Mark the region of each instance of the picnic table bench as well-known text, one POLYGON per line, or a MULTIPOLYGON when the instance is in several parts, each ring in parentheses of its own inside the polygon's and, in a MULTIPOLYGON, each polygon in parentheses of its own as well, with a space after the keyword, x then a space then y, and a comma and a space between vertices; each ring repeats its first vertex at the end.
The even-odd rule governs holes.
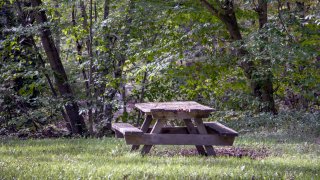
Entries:
POLYGON ((135 104, 135 107, 145 114, 144 122, 140 128, 135 127, 127 123, 113 123, 112 128, 115 132, 116 137, 121 138, 125 138, 126 143, 132 146, 132 150, 138 150, 140 145, 144 145, 141 151, 142 154, 148 154, 153 145, 195 145, 199 154, 204 155, 216 155, 212 145, 221 146, 230 146, 233 144, 235 137, 239 135, 237 132, 217 122, 203 122, 203 118, 208 118, 213 109, 193 101, 180 101, 178 102, 143 103, 135 104), (169 120, 182 121, 186 126, 168 126, 166 125, 169 120), (152 125, 153 119, 156 122, 152 125))

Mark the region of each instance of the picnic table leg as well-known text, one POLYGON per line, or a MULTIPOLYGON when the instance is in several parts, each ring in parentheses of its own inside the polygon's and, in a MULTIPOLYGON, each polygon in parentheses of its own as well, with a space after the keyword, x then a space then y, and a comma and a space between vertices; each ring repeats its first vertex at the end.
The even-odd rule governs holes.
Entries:
MULTIPOLYGON (((145 114, 144 122, 143 123, 141 127, 141 129, 145 134, 149 128, 150 125, 152 121, 152 116, 150 115, 145 114)), ((140 146, 138 145, 132 145, 131 151, 133 151, 138 150, 140 146)))
MULTIPOLYGON (((201 118, 194 118, 194 120, 199 132, 199 134, 208 134, 206 129, 201 118)), ((207 152, 207 155, 210 155, 215 156, 216 154, 212 146, 210 145, 205 145, 205 148, 207 152)))
MULTIPOLYGON (((189 134, 197 134, 196 128, 194 126, 191 120, 192 119, 184 119, 184 123, 186 124, 189 134)), ((202 155, 206 155, 206 153, 204 147, 200 145, 196 145, 196 148, 199 154, 202 155)))
MULTIPOLYGON (((158 119, 156 122, 156 123, 150 133, 153 134, 161 133, 160 132, 161 130, 164 125, 165 125, 166 121, 162 119, 158 119)), ((141 155, 142 153, 143 155, 149 153, 152 147, 152 145, 144 145, 141 151, 141 155)))

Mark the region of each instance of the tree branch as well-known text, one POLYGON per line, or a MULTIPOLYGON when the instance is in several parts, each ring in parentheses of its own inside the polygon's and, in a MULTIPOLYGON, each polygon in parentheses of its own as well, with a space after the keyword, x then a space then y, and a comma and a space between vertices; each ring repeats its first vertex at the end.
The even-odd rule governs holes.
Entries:
POLYGON ((215 16, 219 16, 219 11, 211 4, 207 1, 205 0, 200 0, 200 1, 204 7, 206 7, 209 11, 210 12, 215 16))

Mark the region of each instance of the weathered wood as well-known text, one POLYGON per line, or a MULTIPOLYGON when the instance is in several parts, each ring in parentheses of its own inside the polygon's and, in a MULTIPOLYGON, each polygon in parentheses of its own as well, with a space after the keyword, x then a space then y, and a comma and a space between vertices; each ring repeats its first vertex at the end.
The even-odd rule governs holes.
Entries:
MULTIPOLYGON (((187 128, 185 127, 181 127, 177 126, 179 127, 163 127, 160 132, 160 134, 187 134, 189 133, 187 128)), ((151 132, 151 129, 150 129, 146 132, 151 132)))
MULTIPOLYGON (((158 119, 151 132, 149 133, 152 134, 158 134, 161 130, 164 125, 165 125, 166 121, 167 120, 162 119, 158 119)), ((144 146, 141 151, 141 154, 145 154, 149 153, 152 147, 152 145, 144 145, 144 146)), ((130 137, 129 135, 128 139, 130 137)), ((145 142, 144 144, 146 144, 145 142)), ((127 142, 127 139, 126 140, 127 142)))
POLYGON ((117 131, 124 135, 124 136, 134 134, 143 134, 143 132, 139 129, 135 127, 130 124, 126 123, 115 123, 113 124, 112 125, 112 129, 117 131))
POLYGON ((212 110, 200 110, 196 111, 194 110, 190 112, 181 110, 175 110, 157 109, 151 109, 151 113, 154 119, 174 119, 181 120, 185 119, 202 118, 208 118, 212 110))
MULTIPOLYGON (((160 134, 189 134, 188 128, 183 126, 176 126, 174 127, 163 127, 160 132, 160 134)), ((228 134, 223 132, 223 131, 219 133, 218 131, 213 129, 212 127, 208 126, 207 127, 207 123, 204 123, 205 126, 208 134, 217 134, 225 136, 237 136, 236 134, 232 133, 228 134)), ((148 131, 147 129, 146 133, 150 133, 152 129, 153 128, 148 128, 148 131)), ((199 133, 196 127, 195 129, 193 129, 197 132, 194 134, 199 134, 199 133)), ((211 123, 213 122, 208 122, 211 123)))
POLYGON ((127 123, 113 123, 111 128, 115 133, 115 137, 118 138, 124 138, 124 133, 119 130, 122 128, 131 127, 133 126, 127 123))
MULTIPOLYGON (((211 145, 224 146, 230 146, 232 145, 234 141, 234 137, 215 135, 193 134, 146 134, 140 135, 132 134, 134 135, 129 135, 125 137, 125 140, 127 144, 138 145, 144 145, 151 148, 153 144, 154 145, 206 145, 212 147, 211 145)), ((149 148, 149 151, 144 151, 143 154, 147 153, 151 150, 149 148)))
POLYGON ((220 135, 227 136, 238 136, 238 132, 237 132, 234 130, 230 128, 225 126, 218 122, 204 122, 204 125, 208 131, 208 133, 212 133, 216 132, 220 135))
POLYGON ((127 123, 113 123, 112 126, 112 130, 120 130, 122 128, 133 127, 131 124, 127 123))
POLYGON ((115 134, 115 137, 118 138, 124 138, 124 135, 120 132, 118 130, 114 130, 115 134))
MULTIPOLYGON (((184 119, 184 121, 187 127, 187 129, 190 135, 191 134, 198 134, 198 132, 196 128, 194 126, 191 120, 192 119, 184 119)), ((202 155, 206 155, 206 153, 204 148, 201 144, 201 147, 200 145, 196 145, 196 148, 199 154, 202 155)))
MULTIPOLYGON (((196 125, 199 132, 199 134, 208 134, 206 129, 203 123, 202 119, 198 118, 195 118, 194 121, 196 125)), ((207 155, 211 155, 215 156, 216 154, 212 146, 208 145, 205 145, 205 148, 207 152, 207 155)))
POLYGON ((207 123, 206 127, 201 118, 206 118, 215 110, 192 101, 184 101, 182 102, 173 102, 151 103, 142 103, 134 105, 148 117, 158 119, 152 130, 149 127, 151 121, 145 125, 146 119, 141 129, 145 133, 141 134, 135 134, 125 135, 126 144, 132 144, 132 150, 138 149, 140 145, 144 145, 141 152, 143 154, 148 154, 153 145, 195 145, 199 153, 199 154, 216 155, 212 145, 217 145, 228 146, 233 144, 235 136, 235 133, 226 127, 220 124, 215 124, 207 123), (186 127, 163 127, 168 119, 184 120, 186 127), (190 119, 194 119, 196 127, 195 127, 190 119), (204 144, 205 150, 203 147, 204 144))
MULTIPOLYGON (((152 116, 150 115, 145 114, 145 118, 143 123, 141 127, 142 132, 146 133, 147 132, 152 121, 152 116)), ((134 151, 139 149, 139 145, 134 145, 131 147, 131 151, 134 151)))
POLYGON ((149 128, 152 121, 152 116, 150 115, 145 115, 145 119, 141 127, 141 129, 143 132, 147 132, 147 131, 149 128))
POLYGON ((182 111, 189 112, 206 111, 210 111, 210 112, 214 111, 214 109, 200 104, 196 102, 192 101, 179 101, 177 102, 165 102, 147 103, 141 103, 135 104, 135 107, 145 113, 151 113, 151 110, 154 109, 170 111, 182 111))

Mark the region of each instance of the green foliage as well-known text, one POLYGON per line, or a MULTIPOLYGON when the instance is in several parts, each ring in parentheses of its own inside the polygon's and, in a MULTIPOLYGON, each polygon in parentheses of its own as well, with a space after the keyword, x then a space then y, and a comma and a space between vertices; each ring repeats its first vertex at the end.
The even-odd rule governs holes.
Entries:
MULTIPOLYGON (((71 85, 77 101, 81 102, 81 113, 85 115, 92 107, 96 113, 95 117, 98 124, 103 118, 103 104, 113 104, 113 112, 125 105, 124 99, 129 102, 152 101, 193 100, 209 105, 219 110, 228 111, 232 110, 237 111, 248 110, 255 113, 259 106, 259 99, 253 97, 249 82, 240 66, 243 61, 252 61, 256 69, 253 80, 259 82, 263 76, 272 79, 276 104, 278 109, 294 109, 312 112, 319 111, 320 76, 319 71, 319 28, 318 7, 316 2, 305 2, 306 12, 299 11, 295 2, 290 1, 291 9, 274 1, 268 1, 268 23, 258 31, 258 16, 251 1, 243 1, 235 2, 235 11, 244 41, 231 42, 225 25, 202 6, 199 1, 183 0, 167 1, 145 0, 129 1, 131 0, 110 1, 108 18, 103 19, 104 1, 100 0, 94 1, 92 32, 93 57, 87 52, 90 27, 89 19, 86 26, 79 1, 45 1, 41 8, 46 10, 49 22, 39 26, 32 24, 22 26, 21 20, 10 14, 18 14, 11 1, 1 2, 2 22, 7 22, 1 29, 1 57, 6 57, 1 61, 0 70, 1 88, 11 93, 9 97, 29 101, 34 90, 38 91, 37 97, 34 101, 41 107, 40 113, 33 109, 35 114, 45 114, 34 119, 53 117, 61 118, 55 109, 52 116, 49 104, 62 105, 67 102, 52 100, 50 90, 45 81, 44 72, 51 77, 49 65, 43 67, 39 65, 39 54, 46 61, 41 48, 37 49, 24 47, 21 39, 32 36, 37 47, 41 47, 37 31, 43 26, 49 26, 52 32, 71 85), (19 77, 24 80, 24 86, 15 89, 11 82, 19 77), (249 52, 244 58, 240 58, 237 50, 240 46, 249 52), (116 98, 123 96, 126 84, 132 86, 133 90, 127 94, 126 98, 116 98), (89 90, 85 86, 92 75, 89 90), (72 18, 72 9, 75 13, 75 25, 72 18), (85 72, 87 79, 82 76, 85 72)), ((10 110, 2 113, 1 117, 12 118, 6 114, 16 108, 16 101, 10 105, 10 110)), ((2 94, 2 106, 8 109, 9 105, 2 94)), ((84 1, 86 8, 86 14, 89 18, 89 1, 84 1)), ((24 6, 24 10, 30 12, 32 8, 24 6)), ((124 117, 133 117, 124 112, 124 117)))
POLYGON ((6 2, 6 10, 2 9, 0 10, 3 12, 2 17, 5 21, 9 21, 5 26, 1 26, 0 47, 1 64, 0 67, 0 127, 6 127, 11 131, 15 131, 21 128, 29 128, 33 131, 39 130, 40 126, 56 120, 57 114, 57 100, 51 99, 51 97, 46 97, 48 92, 45 86, 45 80, 43 76, 46 71, 41 67, 40 55, 36 48, 33 45, 33 35, 36 33, 31 30, 37 30, 38 27, 24 27, 19 24, 21 20, 17 17, 11 17, 10 14, 14 12, 11 3, 6 2))

